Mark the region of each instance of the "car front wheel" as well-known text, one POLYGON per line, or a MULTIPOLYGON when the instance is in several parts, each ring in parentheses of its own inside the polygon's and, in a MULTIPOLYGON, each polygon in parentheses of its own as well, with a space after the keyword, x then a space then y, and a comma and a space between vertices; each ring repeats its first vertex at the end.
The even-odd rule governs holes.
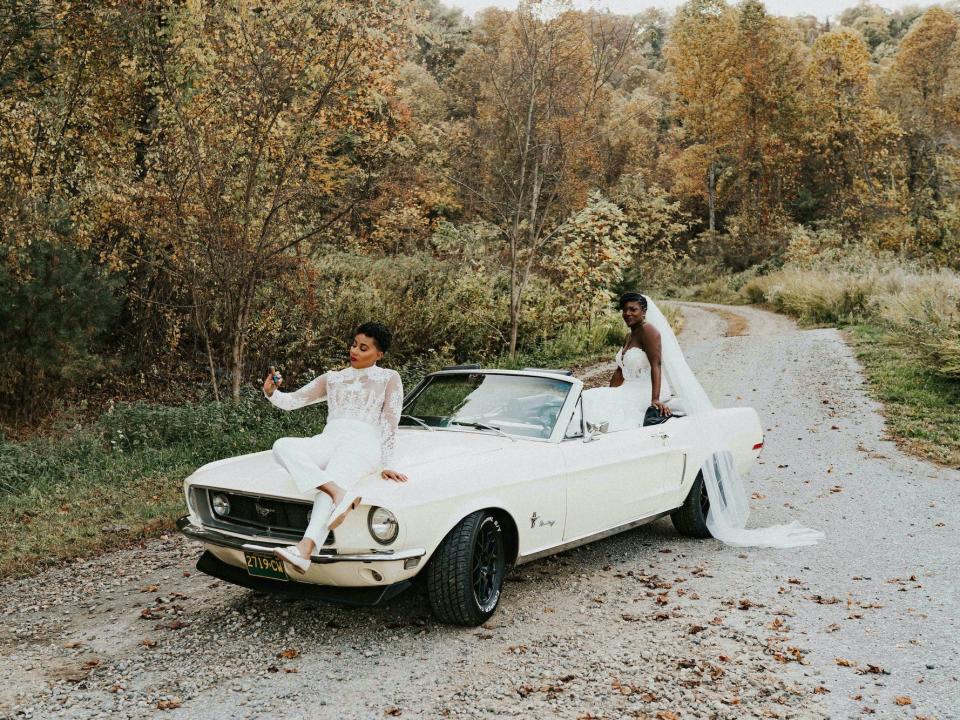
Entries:
POLYGON ((477 511, 464 518, 449 532, 438 548, 427 569, 427 594, 434 615, 441 621, 456 625, 475 626, 482 624, 494 613, 499 602, 506 565, 504 534, 500 523, 494 515, 485 511, 477 511))
POLYGON ((682 535, 695 538, 708 538, 712 537, 706 522, 709 509, 709 499, 701 471, 697 476, 683 505, 671 514, 671 519, 676 530, 682 535))

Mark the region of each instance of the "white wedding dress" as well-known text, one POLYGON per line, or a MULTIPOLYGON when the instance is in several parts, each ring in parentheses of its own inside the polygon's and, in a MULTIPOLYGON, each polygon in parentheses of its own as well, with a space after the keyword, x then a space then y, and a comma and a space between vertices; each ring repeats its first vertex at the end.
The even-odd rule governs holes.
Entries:
MULTIPOLYGON (((650 365, 646 354, 641 348, 631 347, 625 351, 621 348, 616 354, 615 361, 623 377, 623 383, 616 387, 601 387, 588 389, 583 392, 583 410, 585 419, 595 425, 608 421, 610 432, 642 426, 645 413, 652 400, 652 381, 650 365)), ((665 374, 661 372, 660 400, 665 403, 671 399, 671 389, 665 374)))
MULTIPOLYGON (((797 522, 760 528, 745 528, 750 510, 745 485, 736 471, 730 449, 721 447, 704 464, 701 469, 710 504, 707 519, 707 526, 713 537, 727 544, 737 546, 786 548, 814 544, 824 539, 824 532, 802 526, 797 522)), ((624 373, 624 384, 616 388, 600 388, 584 391, 583 417, 592 422, 610 420, 610 430, 642 426, 643 415, 651 400, 651 390, 648 363, 644 372, 645 353, 628 351, 625 358, 618 352, 618 365, 624 373), (606 413, 610 418, 600 417, 606 413)), ((646 320, 661 333, 662 363, 661 400, 672 391, 675 395, 669 402, 671 407, 681 406, 686 415, 694 416, 710 412, 715 409, 699 381, 688 365, 672 328, 653 300, 646 295, 647 302, 646 320)), ((658 429, 669 429, 670 420, 658 429)))

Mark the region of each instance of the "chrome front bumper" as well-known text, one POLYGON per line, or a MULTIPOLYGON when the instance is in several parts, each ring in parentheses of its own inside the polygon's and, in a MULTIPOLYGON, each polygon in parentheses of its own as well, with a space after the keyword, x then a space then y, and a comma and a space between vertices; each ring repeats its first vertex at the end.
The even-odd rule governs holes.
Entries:
MULTIPOLYGON (((257 538, 255 542, 190 523, 189 515, 179 518, 176 524, 179 531, 187 537, 191 539, 229 549, 241 551, 256 551, 258 547, 286 547, 288 542, 257 538)), ((366 553, 352 554, 342 554, 327 551, 315 554, 310 558, 314 564, 325 564, 351 562, 370 563, 388 561, 403 561, 424 556, 427 552, 422 548, 413 548, 399 551, 389 550, 372 550, 366 553)))

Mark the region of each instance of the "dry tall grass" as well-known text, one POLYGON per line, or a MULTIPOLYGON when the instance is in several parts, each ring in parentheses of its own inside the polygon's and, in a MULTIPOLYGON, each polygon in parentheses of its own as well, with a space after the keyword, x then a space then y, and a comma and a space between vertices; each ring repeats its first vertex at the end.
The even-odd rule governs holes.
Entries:
POLYGON ((750 280, 742 290, 749 301, 765 303, 804 322, 818 324, 844 324, 877 321, 888 329, 892 338, 912 351, 928 370, 947 377, 960 378, 960 274, 944 269, 932 271, 909 267, 892 260, 856 256, 820 266, 788 266, 777 272, 750 280))

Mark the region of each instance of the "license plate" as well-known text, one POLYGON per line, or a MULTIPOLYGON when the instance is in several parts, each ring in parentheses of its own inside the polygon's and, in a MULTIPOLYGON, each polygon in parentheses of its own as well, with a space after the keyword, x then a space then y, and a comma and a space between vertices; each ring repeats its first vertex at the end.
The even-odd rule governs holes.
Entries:
POLYGON ((274 556, 268 556, 244 552, 248 575, 283 580, 288 580, 283 564, 282 560, 274 556))

